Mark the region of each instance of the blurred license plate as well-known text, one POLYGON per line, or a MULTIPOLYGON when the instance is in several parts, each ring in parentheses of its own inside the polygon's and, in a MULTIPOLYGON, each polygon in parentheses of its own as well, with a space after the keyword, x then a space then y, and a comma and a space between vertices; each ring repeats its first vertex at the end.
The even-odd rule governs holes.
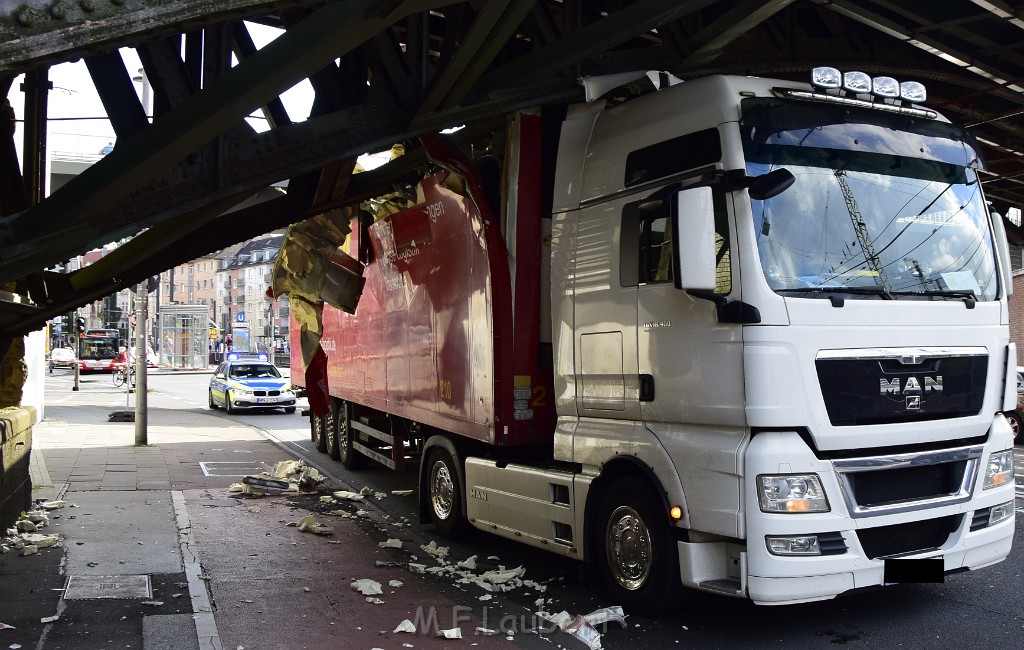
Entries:
POLYGON ((276 403, 279 399, 275 397, 264 397, 262 398, 256 398, 256 403, 276 403))
POLYGON ((910 583, 944 583, 944 563, 941 557, 935 558, 920 558, 916 559, 904 558, 890 558, 884 560, 884 573, 883 582, 887 584, 910 583))

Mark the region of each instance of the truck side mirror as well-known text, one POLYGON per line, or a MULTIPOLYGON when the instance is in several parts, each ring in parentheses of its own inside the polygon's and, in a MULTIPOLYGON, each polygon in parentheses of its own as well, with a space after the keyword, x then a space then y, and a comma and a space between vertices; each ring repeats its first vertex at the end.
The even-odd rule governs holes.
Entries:
POLYGON ((673 257, 675 266, 674 283, 676 288, 688 290, 714 290, 716 285, 715 225, 714 220, 713 193, 712 187, 706 186, 679 191, 671 202, 671 216, 674 229, 673 244, 673 257))

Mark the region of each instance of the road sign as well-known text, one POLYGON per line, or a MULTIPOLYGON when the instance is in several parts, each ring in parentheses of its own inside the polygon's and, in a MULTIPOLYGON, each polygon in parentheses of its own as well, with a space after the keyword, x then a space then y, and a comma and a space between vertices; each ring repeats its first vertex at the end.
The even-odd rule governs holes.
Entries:
POLYGON ((236 322, 242 323, 245 322, 245 314, 242 312, 240 312, 236 314, 236 322))

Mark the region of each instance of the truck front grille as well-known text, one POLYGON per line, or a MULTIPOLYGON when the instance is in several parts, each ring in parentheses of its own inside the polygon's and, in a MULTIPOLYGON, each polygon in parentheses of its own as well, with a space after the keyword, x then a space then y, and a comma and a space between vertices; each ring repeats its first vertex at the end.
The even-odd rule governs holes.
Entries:
POLYGON ((919 510, 965 502, 971 498, 979 467, 983 447, 975 446, 920 453, 899 454, 851 459, 837 459, 832 461, 848 508, 852 517, 863 517, 919 510))

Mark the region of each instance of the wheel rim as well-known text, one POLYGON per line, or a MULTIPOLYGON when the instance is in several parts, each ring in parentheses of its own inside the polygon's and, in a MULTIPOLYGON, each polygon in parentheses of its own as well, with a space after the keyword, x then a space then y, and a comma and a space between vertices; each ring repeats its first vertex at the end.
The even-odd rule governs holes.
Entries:
POLYGON ((452 514, 454 498, 454 483, 448 466, 442 461, 436 461, 431 469, 430 484, 431 503, 435 515, 441 520, 447 520, 452 514))
POLYGON ((627 590, 636 590, 646 582, 651 570, 653 553, 650 532, 644 520, 634 508, 624 505, 615 509, 608 521, 605 543, 609 568, 617 583, 627 590))
POLYGON ((347 428, 344 423, 343 419, 338 422, 337 438, 338 452, 341 460, 346 460, 349 452, 349 445, 348 441, 347 428))

